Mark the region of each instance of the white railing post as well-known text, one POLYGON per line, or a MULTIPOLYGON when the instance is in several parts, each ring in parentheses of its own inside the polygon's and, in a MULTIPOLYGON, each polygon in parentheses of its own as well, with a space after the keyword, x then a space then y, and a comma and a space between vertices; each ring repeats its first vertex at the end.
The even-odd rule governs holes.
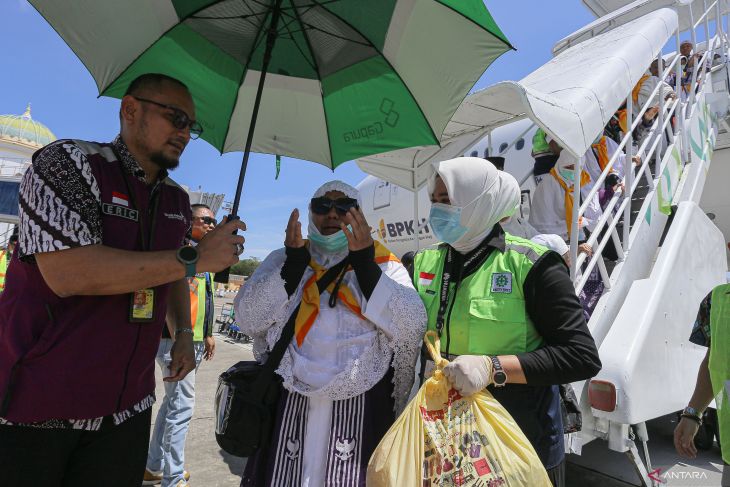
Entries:
POLYGON ((490 157, 495 155, 493 154, 492 139, 492 131, 491 129, 488 133, 487 137, 488 139, 488 147, 487 145, 488 154, 490 157))
POLYGON ((624 166, 624 198, 627 198, 629 201, 625 208, 623 217, 624 221, 623 230, 623 246, 624 254, 628 253, 629 247, 630 228, 631 206, 631 189, 633 182, 633 177, 634 173, 633 162, 631 158, 633 151, 633 132, 632 128, 633 124, 633 94, 630 92, 627 99, 627 118, 628 140, 626 145, 627 155, 624 166))
MULTIPOLYGON (((657 133, 655 135, 661 139, 654 155, 655 157, 655 169, 652 173, 650 165, 647 169, 652 178, 659 169, 663 153, 662 149, 666 138, 664 127, 665 105, 665 96, 662 88, 661 87, 658 94, 659 96, 659 107, 657 133)), ((665 82, 665 73, 662 53, 660 49, 658 56, 657 67, 659 78, 659 83, 662 87, 665 82)))
POLYGON ((574 165, 573 198, 573 204, 571 220, 570 245, 570 256, 572 265, 570 269, 572 281, 575 283, 578 268, 577 263, 579 232, 579 211, 581 204, 581 199, 580 195, 581 187, 580 183, 581 179, 582 166, 581 165, 582 157, 578 157, 574 165))
POLYGON ((703 6, 705 18, 704 19, 704 26, 706 41, 706 51, 710 51, 710 39, 709 18, 709 14, 707 4, 707 0, 703 0, 703 6))

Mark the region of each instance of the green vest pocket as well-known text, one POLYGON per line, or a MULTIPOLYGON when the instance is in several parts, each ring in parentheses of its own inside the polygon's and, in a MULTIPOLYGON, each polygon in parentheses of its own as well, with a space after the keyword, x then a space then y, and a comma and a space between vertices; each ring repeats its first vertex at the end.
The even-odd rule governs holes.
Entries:
POLYGON ((470 301, 469 308, 469 335, 468 354, 502 355, 517 354, 527 352, 527 321, 524 300, 511 298, 501 297, 475 298, 470 301))

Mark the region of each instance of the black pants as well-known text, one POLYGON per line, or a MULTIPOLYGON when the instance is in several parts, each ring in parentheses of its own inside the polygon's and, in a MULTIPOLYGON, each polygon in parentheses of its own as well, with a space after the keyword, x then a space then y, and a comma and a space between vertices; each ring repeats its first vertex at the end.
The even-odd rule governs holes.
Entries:
POLYGON ((139 487, 142 481, 147 456, 151 416, 151 408, 114 427, 110 418, 105 418, 99 431, 94 432, 73 430, 45 429, 17 426, 0 426, 0 485, 11 487, 38 486, 49 487, 139 487))
POLYGON ((548 476, 554 487, 565 487, 565 459, 559 465, 553 468, 547 470, 548 476))

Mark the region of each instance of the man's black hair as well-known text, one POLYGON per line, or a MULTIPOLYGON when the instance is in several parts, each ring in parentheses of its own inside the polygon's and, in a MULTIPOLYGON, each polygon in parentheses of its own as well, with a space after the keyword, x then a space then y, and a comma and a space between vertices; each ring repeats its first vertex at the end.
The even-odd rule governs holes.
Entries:
POLYGON ((172 83, 184 88, 189 92, 190 91, 186 85, 180 81, 170 76, 159 73, 148 73, 139 76, 132 81, 126 90, 125 95, 138 95, 149 90, 155 90, 159 89, 163 83, 172 83))

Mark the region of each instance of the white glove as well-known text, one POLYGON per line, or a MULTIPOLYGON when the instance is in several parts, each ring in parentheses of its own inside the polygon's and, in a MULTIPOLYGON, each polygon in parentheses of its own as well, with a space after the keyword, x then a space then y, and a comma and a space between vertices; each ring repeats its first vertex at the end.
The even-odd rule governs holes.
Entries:
POLYGON ((464 396, 468 396, 485 389, 488 385, 492 384, 492 363, 489 357, 478 355, 461 355, 448 364, 443 369, 443 373, 455 389, 464 396))

